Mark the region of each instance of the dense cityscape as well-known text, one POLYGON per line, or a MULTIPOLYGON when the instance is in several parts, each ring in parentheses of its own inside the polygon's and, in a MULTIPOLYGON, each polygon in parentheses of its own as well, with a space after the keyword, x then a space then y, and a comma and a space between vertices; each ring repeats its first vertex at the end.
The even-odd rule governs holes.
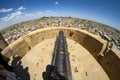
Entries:
POLYGON ((108 41, 113 41, 118 47, 119 49, 120 47, 120 31, 106 25, 92 21, 87 20, 78 18, 66 17, 43 17, 38 19, 37 19, 24 22, 23 22, 13 25, 10 26, 1 30, 1 32, 3 36, 7 42, 9 44, 13 42, 19 38, 24 36, 28 33, 35 30, 42 28, 49 27, 72 27, 80 29, 86 30, 92 33, 100 36, 104 39, 108 41))

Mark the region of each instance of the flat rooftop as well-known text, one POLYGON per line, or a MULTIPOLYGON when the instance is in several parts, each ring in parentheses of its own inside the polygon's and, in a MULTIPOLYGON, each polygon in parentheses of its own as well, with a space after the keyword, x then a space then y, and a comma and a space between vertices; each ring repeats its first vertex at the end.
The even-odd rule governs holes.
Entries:
MULTIPOLYGON (((52 55, 53 50, 54 52, 54 47, 56 38, 49 38, 51 39, 47 39, 39 43, 30 50, 21 60, 22 61, 17 62, 17 64, 14 64, 15 68, 16 68, 15 71, 20 78, 21 76, 21 80, 24 80, 26 78, 26 80, 44 80, 42 75, 46 70, 47 65, 51 65, 52 55), (26 71, 28 73, 24 73, 26 72, 24 71, 20 71, 21 68, 20 65, 22 65, 22 68, 27 70, 26 71), (22 79, 23 77, 24 79, 22 79)), ((92 55, 82 46, 78 43, 72 40, 68 39, 67 38, 68 50, 70 54, 70 56, 69 54, 71 66, 72 76, 73 80, 79 80, 77 79, 82 80, 110 80, 105 72, 100 65, 92 55)))

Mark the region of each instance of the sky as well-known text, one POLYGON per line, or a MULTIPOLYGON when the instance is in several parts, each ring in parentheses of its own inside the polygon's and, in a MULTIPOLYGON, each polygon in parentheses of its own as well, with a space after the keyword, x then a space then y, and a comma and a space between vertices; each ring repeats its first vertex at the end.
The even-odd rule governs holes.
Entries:
POLYGON ((25 21, 39 18, 45 16, 57 16, 70 17, 68 16, 74 17, 86 19, 91 20, 105 24, 106 24, 115 28, 119 30, 120 30, 120 0, 0 0, 0 29, 4 28, 10 25, 25 21))

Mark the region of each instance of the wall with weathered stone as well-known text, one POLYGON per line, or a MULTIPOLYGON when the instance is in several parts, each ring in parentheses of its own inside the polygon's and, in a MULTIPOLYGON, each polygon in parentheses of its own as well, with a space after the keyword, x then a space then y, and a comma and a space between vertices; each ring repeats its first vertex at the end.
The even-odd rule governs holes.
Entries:
POLYGON ((8 46, 7 42, 5 41, 1 33, 0 34, 0 48, 3 49, 8 46))

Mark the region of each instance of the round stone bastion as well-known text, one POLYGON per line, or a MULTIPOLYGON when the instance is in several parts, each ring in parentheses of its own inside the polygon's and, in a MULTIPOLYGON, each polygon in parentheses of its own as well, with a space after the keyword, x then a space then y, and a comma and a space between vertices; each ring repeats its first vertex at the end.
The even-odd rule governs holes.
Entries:
POLYGON ((44 77, 43 73, 47 72, 47 66, 51 64, 52 54, 54 50, 55 40, 59 33, 59 31, 63 31, 65 36, 67 40, 68 49, 70 60, 71 69, 72 73, 72 79, 75 80, 120 80, 120 52, 117 51, 114 47, 114 46, 113 42, 109 42, 101 38, 101 37, 87 31, 75 28, 59 27, 52 27, 50 28, 44 28, 33 31, 20 38, 9 45, 2 51, 2 54, 7 58, 9 58, 9 62, 7 62, 15 68, 15 70, 14 71, 21 80, 45 80, 44 77))

